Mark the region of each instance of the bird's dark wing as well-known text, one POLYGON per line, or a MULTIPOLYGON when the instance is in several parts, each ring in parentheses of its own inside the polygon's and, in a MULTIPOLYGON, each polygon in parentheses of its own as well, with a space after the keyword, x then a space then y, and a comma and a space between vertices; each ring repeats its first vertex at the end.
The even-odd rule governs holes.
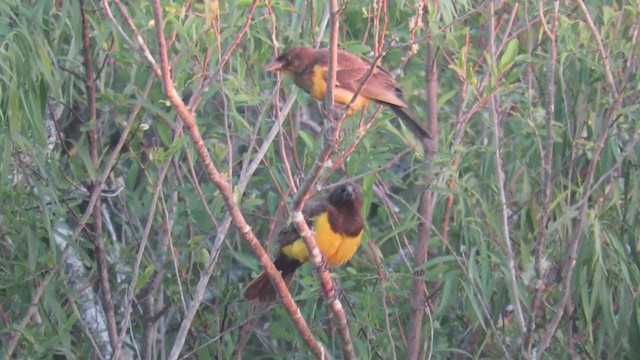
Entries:
MULTIPOLYGON (((360 95, 371 100, 401 106, 406 106, 406 104, 400 96, 395 82, 391 74, 380 66, 376 66, 373 72, 362 89, 360 95)), ((337 86, 355 93, 360 86, 360 84, 366 77, 371 68, 372 64, 356 56, 345 51, 340 50, 338 54, 338 62, 336 76, 337 86)), ((328 53, 326 58, 328 63, 328 53)))
MULTIPOLYGON (((326 197, 316 197, 307 201, 303 209, 303 215, 308 226, 313 230, 313 220, 320 214, 327 211, 328 205, 326 197)), ((300 238, 299 233, 293 223, 290 223, 280 231, 277 242, 279 249, 294 242, 300 238)))
MULTIPOLYGON (((361 96, 389 106, 392 110, 420 140, 431 138, 430 134, 425 125, 414 116, 408 108, 396 83, 390 73, 378 65, 360 92, 361 96)), ((340 50, 338 54, 338 64, 336 74, 336 86, 355 93, 360 86, 360 82, 365 78, 371 67, 371 63, 345 51, 340 50)), ((320 49, 316 64, 327 67, 329 58, 328 49, 320 49)))

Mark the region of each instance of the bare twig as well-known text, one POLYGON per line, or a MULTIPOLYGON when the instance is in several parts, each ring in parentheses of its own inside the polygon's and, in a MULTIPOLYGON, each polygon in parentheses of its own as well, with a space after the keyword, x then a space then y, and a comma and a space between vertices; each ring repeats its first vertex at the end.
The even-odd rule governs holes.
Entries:
POLYGON ((379 173, 387 170, 390 168, 403 157, 410 152, 414 151, 414 147, 409 147, 400 153, 390 160, 385 164, 379 167, 357 175, 350 178, 333 183, 329 186, 328 186, 323 189, 328 189, 337 187, 348 182, 353 182, 362 179, 371 175, 379 173))
POLYGON ((536 277, 531 304, 531 314, 526 327, 526 332, 524 338, 524 347, 527 352, 531 351, 531 341, 537 318, 541 308, 541 291, 544 287, 545 270, 543 264, 543 251, 545 248, 545 241, 549 216, 549 208, 551 197, 552 183, 553 147, 555 140, 554 126, 555 108, 555 97, 556 91, 555 80, 557 61, 557 52, 556 37, 558 25, 559 0, 555 0, 554 5, 552 26, 547 33, 549 40, 549 54, 547 80, 547 84, 549 88, 547 95, 545 116, 546 122, 547 141, 542 156, 542 188, 543 196, 542 207, 538 222, 538 231, 535 248, 534 262, 536 277))
MULTIPOLYGON (((361 124, 359 128, 357 137, 353 140, 349 146, 342 154, 339 159, 335 160, 333 164, 329 170, 325 174, 322 180, 320 180, 320 183, 324 183, 327 178, 339 168, 340 168, 355 149, 359 143, 363 140, 365 135, 375 120, 377 116, 381 111, 381 107, 379 104, 378 107, 374 113, 369 120, 361 124)), ((413 147, 408 148, 413 150, 413 147)), ((334 183, 333 186, 337 186, 334 183)))
POLYGON ((318 31, 317 35, 314 38, 314 47, 318 47, 323 39, 324 33, 328 24, 329 24, 329 20, 331 15, 331 9, 329 6, 325 6, 325 10, 322 17, 318 31))
MULTIPOLYGON (((27 325, 35 315, 38 309, 38 304, 46 288, 57 272, 58 268, 56 267, 49 272, 35 290, 31 298, 31 304, 19 324, 19 328, 25 328, 27 325)), ((21 336, 21 332, 15 332, 7 344, 4 350, 4 360, 10 360, 21 336)), ((68 244, 65 249, 66 250, 71 248, 68 244)))
MULTIPOLYGON (((160 78, 160 70, 140 33, 140 32, 129 15, 127 10, 120 0, 113 0, 130 29, 133 33, 137 44, 144 57, 150 65, 154 73, 160 78)), ((107 11, 107 15, 112 14, 111 13, 108 0, 103 0, 103 6, 107 11)), ((112 15, 110 17, 110 18, 117 28, 120 28, 120 26, 112 15)))
MULTIPOLYGON (((94 244, 94 251, 97 262, 102 299, 102 303, 107 321, 107 326, 111 347, 115 348, 117 341, 117 329, 113 302, 108 273, 108 266, 106 257, 102 231, 102 220, 100 200, 98 196, 92 210, 94 219, 93 226, 94 233, 91 237, 94 244)), ((88 134, 91 160, 94 169, 98 169, 98 129, 96 107, 96 91, 94 77, 93 62, 91 50, 91 44, 89 36, 90 31, 83 0, 80 0, 80 10, 82 21, 82 50, 85 73, 84 79, 88 103, 87 105, 88 123, 92 123, 88 134)), ((101 188, 102 184, 98 179, 94 179, 93 187, 101 188)))
MULTIPOLYGON (((279 144, 280 157, 283 163, 283 170, 290 189, 295 191, 297 187, 296 181, 294 179, 286 149, 285 132, 281 126, 278 133, 279 135, 279 144)), ((275 54, 278 55, 278 47, 276 19, 272 6, 271 1, 267 1, 267 9, 271 22, 271 39, 275 54)), ((282 78, 281 72, 276 72, 277 80, 276 86, 274 91, 276 96, 273 96, 274 102, 274 107, 276 118, 280 118, 280 97, 277 95, 280 89, 282 78)))
MULTIPOLYGON (((594 181, 595 175, 603 148, 608 138, 611 127, 614 123, 624 99, 623 91, 617 92, 608 58, 603 46, 599 32, 591 20, 590 16, 583 2, 579 1, 580 5, 589 27, 596 38, 605 63, 605 74, 607 78, 607 84, 612 92, 616 94, 605 116, 604 123, 597 128, 602 129, 600 134, 591 153, 591 157, 582 188, 582 196, 574 206, 578 208, 577 220, 565 252, 565 260, 562 272, 562 291, 560 299, 554 308, 554 315, 546 330, 538 349, 540 356, 548 348, 567 307, 568 301, 571 295, 571 286, 573 273, 576 263, 578 251, 587 211, 589 207, 589 199, 594 191, 604 179, 622 164, 622 160, 626 158, 628 151, 634 147, 640 139, 636 132, 622 155, 618 157, 618 161, 598 182, 594 181)), ((623 90, 629 77, 625 75, 625 79, 619 88, 623 90)), ((636 48, 634 43, 634 53, 636 48)))
POLYGON ((147 245, 154 220, 156 210, 159 197, 162 190, 162 184, 170 167, 171 159, 167 159, 160 169, 157 181, 149 208, 150 209, 141 240, 138 249, 131 277, 131 281, 127 290, 125 300, 127 303, 124 309, 123 316, 121 323, 117 347, 115 348, 113 358, 119 358, 122 347, 131 318, 132 305, 134 300, 134 292, 139 276, 140 268, 145 249, 147 245))
POLYGON ((80 312, 78 308, 74 298, 68 294, 67 300, 70 305, 74 313, 77 317, 81 328, 86 337, 88 338, 92 346, 95 355, 98 359, 103 360, 105 359, 89 327, 85 321, 84 322, 83 316, 80 312))
MULTIPOLYGON (((193 114, 185 105, 175 88, 171 77, 166 44, 164 36, 164 22, 160 0, 153 0, 152 4, 155 20, 155 24, 163 86, 165 94, 189 130, 196 150, 210 179, 219 190, 224 200, 230 215, 229 224, 232 220, 243 238, 250 246, 259 258, 261 265, 268 275, 282 299, 283 304, 305 341, 318 358, 329 358, 328 354, 319 342, 314 338, 294 302, 281 276, 260 244, 241 212, 239 207, 234 198, 234 193, 232 187, 221 173, 219 173, 212 161, 198 128, 193 114)), ((176 339, 169 358, 176 359, 179 355, 185 340, 184 336, 176 339)), ((183 321, 180 331, 185 335, 190 325, 190 321, 195 313, 195 309, 192 314, 187 314, 191 319, 183 321)), ((204 292, 204 287, 199 284, 198 289, 204 292)))
POLYGON ((426 69, 425 68, 426 77, 427 96, 426 109, 429 121, 428 126, 431 138, 422 139, 425 152, 424 166, 425 170, 424 181, 425 186, 422 190, 422 194, 419 211, 420 219, 414 254, 414 269, 421 269, 413 271, 413 280, 411 294, 411 318, 409 322, 408 358, 414 360, 419 359, 422 341, 422 323, 427 303, 426 283, 423 277, 424 273, 423 265, 427 260, 427 253, 430 243, 431 231, 433 227, 432 218, 434 205, 438 195, 427 187, 434 180, 431 172, 438 146, 438 128, 437 95, 438 87, 437 64, 434 47, 430 42, 427 46, 426 69))
MULTIPOLYGON (((517 278, 517 272, 515 262, 515 256, 511 245, 511 241, 508 223, 508 211, 504 186, 505 180, 505 174, 502 165, 502 154, 500 142, 501 138, 501 132, 500 123, 497 111, 498 107, 498 99, 493 93, 490 97, 491 106, 490 107, 492 122, 492 126, 493 140, 495 148, 495 168, 498 179, 497 187, 500 206, 499 213, 502 227, 500 235, 505 243, 505 247, 507 258, 507 263, 509 274, 510 288, 516 320, 521 331, 524 331, 525 327, 524 315, 522 309, 517 278)), ((497 64, 497 58, 494 27, 495 29, 495 3, 493 0, 489 5, 490 28, 492 29, 489 34, 490 50, 490 56, 493 64, 497 64)))
MULTIPOLYGON (((615 99, 608 111, 602 128, 602 132, 599 137, 592 152, 591 159, 586 175, 586 179, 582 188, 583 194, 579 202, 578 214, 576 215, 577 219, 572 235, 568 243, 565 253, 561 287, 562 291, 561 298, 555 306, 554 315, 546 330, 538 349, 540 355, 548 348, 566 309, 567 302, 571 294, 571 286, 573 273, 576 263, 578 251, 587 211, 589 207, 589 198, 598 183, 594 183, 595 174, 603 148, 609 134, 610 127, 617 115, 623 100, 623 96, 618 95, 615 99)), ((630 142, 634 147, 638 140, 638 135, 635 133, 634 139, 630 142)))
POLYGON ((614 98, 618 97, 618 92, 613 76, 610 63, 608 54, 604 47, 602 39, 598 30, 592 20, 588 10, 585 5, 583 0, 577 0, 578 3, 583 13, 586 22, 589 28, 592 32, 596 40, 598 46, 598 50, 603 59, 605 75, 609 87, 611 91, 614 98))
POLYGON ((292 220, 305 243, 310 255, 310 259, 319 278, 330 308, 338 323, 338 328, 342 342, 343 356, 347 359, 356 359, 355 353, 351 339, 344 309, 335 292, 328 268, 324 264, 323 258, 312 233, 307 225, 302 213, 304 203, 312 187, 319 177, 322 169, 328 160, 331 153, 337 146, 341 119, 337 119, 334 107, 334 88, 336 81, 338 47, 338 15, 339 9, 337 0, 330 0, 330 20, 331 27, 329 53, 330 55, 326 93, 324 105, 324 111, 328 115, 329 126, 326 131, 326 136, 324 149, 297 193, 294 202, 294 207, 290 213, 292 220))
MULTIPOLYGON (((394 344, 395 340, 391 329, 390 316, 388 308, 386 301, 387 296, 386 291, 386 284, 388 279, 383 266, 380 260, 381 258, 380 250, 379 249, 374 241, 370 239, 369 241, 369 245, 373 252, 372 257, 377 269, 380 280, 380 285, 382 305, 384 310, 386 331, 390 344, 394 344)), ((398 358, 396 353, 395 346, 391 346, 392 356, 394 360, 398 358)), ((399 330, 403 329, 400 326, 399 330)))
POLYGON ((330 121, 335 121, 333 112, 334 110, 334 88, 336 83, 338 48, 337 49, 338 39, 338 31, 339 27, 338 16, 338 7, 337 0, 330 0, 330 29, 331 27, 330 36, 329 57, 326 92, 324 102, 324 109, 330 117, 330 121))

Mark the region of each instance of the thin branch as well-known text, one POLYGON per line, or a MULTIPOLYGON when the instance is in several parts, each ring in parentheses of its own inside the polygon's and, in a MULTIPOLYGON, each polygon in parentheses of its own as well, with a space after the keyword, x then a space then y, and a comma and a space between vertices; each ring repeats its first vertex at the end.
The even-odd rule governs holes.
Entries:
MULTIPOLYGON (((436 192, 429 190, 428 186, 433 180, 432 169, 438 147, 438 83, 437 62, 433 46, 430 42, 427 46, 427 54, 425 64, 425 80, 427 91, 426 111, 429 119, 428 128, 431 138, 421 139, 425 154, 424 165, 424 185, 422 192, 419 211, 420 219, 414 254, 414 269, 420 269, 413 271, 413 279, 411 293, 411 318, 409 322, 408 358, 414 360, 419 359, 422 341, 422 324, 427 303, 427 290, 423 266, 426 262, 431 237, 433 209, 437 196, 436 192)), ((424 2, 422 7, 427 7, 424 2)))
MULTIPOLYGON (((255 236, 235 200, 233 189, 222 174, 218 172, 212 161, 196 123, 194 115, 185 105, 173 84, 170 73, 166 43, 164 36, 164 20, 162 14, 162 8, 159 0, 153 0, 152 4, 155 20, 156 34, 160 59, 163 87, 166 96, 173 106, 178 114, 189 130, 195 148, 210 179, 219 190, 224 200, 230 215, 229 224, 232 220, 242 236, 256 254, 261 264, 280 295, 284 306, 301 335, 310 348, 319 358, 328 359, 329 355, 319 342, 314 338, 299 310, 296 306, 279 272, 275 267, 255 236)), ((185 337, 176 339, 168 359, 177 359, 185 341, 185 337)), ((183 320, 180 331, 186 333, 191 323, 183 320)))
MULTIPOLYGON (((540 355, 548 348, 566 309, 567 302, 571 294, 571 285, 577 258, 577 254, 579 247, 587 211, 589 207, 589 198, 597 184, 594 184, 595 175, 602 151, 609 134, 610 127, 617 115, 624 97, 619 95, 614 101, 607 113, 602 131, 594 147, 583 187, 583 195, 579 201, 580 205, 578 211, 576 224, 566 249, 563 271, 561 276, 562 280, 561 286, 562 292, 561 298, 555 306, 554 315, 546 330, 545 334, 539 346, 538 351, 540 355)), ((638 134, 635 134, 634 139, 629 143, 635 145, 638 140, 638 134)))
MULTIPOLYGON (((509 274, 510 287, 514 309, 515 317, 520 330, 524 332, 525 328, 524 316, 520 299, 520 295, 517 278, 517 272, 515 262, 515 256, 511 244, 511 239, 509 230, 507 202, 504 186, 505 182, 505 174, 503 168, 502 154, 500 142, 501 138, 501 132, 500 121, 497 113, 498 103, 497 95, 493 94, 490 97, 491 106, 490 110, 492 121, 493 140, 495 148, 495 168, 498 179, 497 185, 500 207, 499 213, 502 227, 500 235, 505 243, 505 249, 507 257, 507 263, 509 274)), ((497 64, 497 58, 495 38, 495 32, 491 30, 489 34, 490 48, 490 56, 493 64, 497 64)), ((489 5, 490 28, 495 29, 495 3, 493 0, 489 5)))
MULTIPOLYGON (((92 210, 94 219, 93 224, 93 230, 94 234, 91 236, 94 246, 94 254, 97 261, 98 271, 103 305, 107 322, 107 327, 112 350, 117 345, 117 329, 115 313, 110 285, 102 228, 101 202, 98 196, 92 210)), ((98 169, 98 129, 96 107, 96 90, 94 78, 93 59, 92 59, 89 24, 86 15, 84 0, 80 0, 80 11, 82 22, 82 51, 84 68, 85 72, 84 76, 84 80, 87 96, 87 112, 89 116, 88 123, 92 124, 88 133, 91 161, 94 169, 98 169)), ((99 179, 95 179, 93 183, 94 187, 101 188, 102 184, 99 179)))
MULTIPOLYGON (((376 110, 368 121, 364 122, 364 121, 360 124, 357 137, 353 140, 349 146, 342 154, 339 159, 335 160, 333 164, 320 181, 321 184, 325 182, 329 176, 342 166, 347 159, 355 149, 359 143, 363 140, 365 135, 383 108, 379 104, 376 110)), ((337 186, 335 183, 331 186, 337 186)), ((414 149, 411 147, 407 149, 414 149)))
MULTIPOLYGON (((104 183, 116 162, 133 124, 137 114, 143 105, 141 100, 138 106, 135 107, 130 117, 121 134, 121 138, 114 148, 113 152, 105 164, 105 167, 100 178, 100 182, 104 183)), ((101 195, 101 188, 95 186, 92 191, 89 203, 82 217, 78 219, 78 223, 73 233, 69 236, 69 240, 62 251, 60 257, 60 261, 64 262, 69 255, 72 248, 70 243, 76 240, 83 229, 91 213, 97 197, 101 195)), ((23 328, 28 323, 37 310, 40 299, 44 292, 44 289, 60 269, 57 264, 49 272, 33 295, 31 301, 31 305, 19 325, 23 328)), ((15 333, 15 335, 8 344, 5 351, 5 360, 10 358, 21 336, 21 333, 15 333)), ((153 82, 151 80, 147 85, 143 98, 146 98, 153 82)))
MULTIPOLYGON (((160 70, 156 62, 148 48, 138 29, 129 15, 126 7, 122 4, 120 0, 113 0, 130 29, 133 33, 137 44, 145 59, 147 60, 153 71, 160 78, 160 70)), ((108 0, 103 0, 103 6, 107 10, 107 14, 111 14, 109 4, 108 0)), ((114 23, 117 28, 120 28, 119 24, 112 15, 111 15, 110 20, 114 23)))
MULTIPOLYGON (((58 267, 50 270, 42 281, 35 290, 31 298, 31 304, 17 327, 21 329, 26 327, 35 315, 38 309, 38 304, 45 290, 49 283, 57 273, 58 267)), ((4 360, 8 360, 13 359, 12 355, 23 332, 14 332, 7 344, 4 350, 4 360)), ((72 248, 68 245, 65 248, 65 250, 72 248)))
POLYGON ((142 259, 148 242, 156 211, 159 197, 162 190, 162 186, 172 159, 167 159, 160 169, 157 181, 149 208, 150 209, 145 226, 142 237, 139 244, 129 286, 126 293, 125 300, 127 303, 123 312, 124 316, 121 322, 120 331, 117 347, 115 348, 113 358, 118 359, 121 351, 125 336, 131 320, 132 305, 134 300, 134 292, 139 276, 142 259))
POLYGON ((350 178, 333 183, 329 186, 322 189, 324 190, 334 188, 339 186, 348 182, 354 182, 369 176, 385 171, 389 169, 397 162, 403 157, 407 154, 414 151, 414 147, 409 147, 397 155, 382 166, 357 175, 350 178))
POLYGON ((338 43, 338 33, 339 29, 338 12, 338 4, 337 0, 330 0, 330 24, 329 57, 326 92, 324 102, 324 110, 329 116, 329 121, 333 121, 336 120, 333 113, 334 109, 334 89, 336 82, 337 71, 338 43))
POLYGON ((324 31, 325 31, 328 24, 329 24, 329 20, 331 15, 331 8, 328 6, 326 6, 320 24, 317 35, 314 38, 314 47, 318 47, 320 44, 324 36, 324 31))
POLYGON ((71 296, 67 294, 67 301, 71 306, 74 313, 77 317, 81 328, 84 334, 89 340, 91 344, 94 351, 94 355, 100 360, 104 360, 105 358, 102 353, 89 327, 84 320, 83 317, 78 308, 75 299, 71 296))
POLYGON ((585 4, 583 0, 577 0, 578 3, 583 13, 586 22, 589 28, 592 32, 596 40, 598 46, 598 50, 603 59, 605 75, 609 87, 612 93, 614 98, 618 98, 618 92, 613 76, 610 63, 608 54, 604 47, 602 39, 598 30, 595 25, 585 4))
POLYGON ((536 281, 531 302, 531 314, 528 322, 526 326, 526 332, 524 338, 524 347, 527 352, 531 352, 532 339, 532 335, 534 331, 538 315, 542 307, 541 300, 541 292, 544 287, 545 272, 543 262, 543 251, 545 248, 545 244, 551 197, 552 187, 553 146, 555 141, 555 134, 554 129, 556 84, 555 80, 557 61, 557 50, 556 37, 558 25, 559 0, 555 0, 554 6, 552 26, 547 34, 549 38, 549 54, 547 79, 547 83, 549 90, 547 94, 545 118, 546 122, 547 140, 542 157, 542 190, 543 196, 542 207, 538 223, 538 231, 535 248, 534 263, 536 275, 536 281))
POLYGON ((329 125, 326 131, 325 146, 318 159, 300 188, 294 200, 294 207, 290 213, 292 221, 306 245, 315 271, 319 278, 330 309, 337 320, 342 343, 343 356, 347 359, 356 359, 355 351, 351 339, 344 309, 335 292, 328 268, 324 264, 323 258, 316 241, 303 216, 302 209, 312 187, 316 182, 330 155, 338 144, 338 136, 340 129, 341 119, 337 119, 334 107, 334 88, 336 81, 338 47, 338 30, 339 26, 338 17, 339 9, 337 0, 330 0, 330 17, 331 31, 330 36, 328 77, 324 105, 324 110, 328 118, 329 125))

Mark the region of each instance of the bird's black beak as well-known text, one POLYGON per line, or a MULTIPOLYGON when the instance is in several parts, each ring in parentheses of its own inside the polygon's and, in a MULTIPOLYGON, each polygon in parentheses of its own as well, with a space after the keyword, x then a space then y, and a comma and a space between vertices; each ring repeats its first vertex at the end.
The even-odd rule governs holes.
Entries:
POLYGON ((277 59, 274 60, 265 65, 265 71, 278 71, 282 70, 283 64, 284 66, 283 62, 277 59))
POLYGON ((354 196, 354 189, 351 185, 347 185, 345 188, 344 196, 348 199, 352 199, 354 196))

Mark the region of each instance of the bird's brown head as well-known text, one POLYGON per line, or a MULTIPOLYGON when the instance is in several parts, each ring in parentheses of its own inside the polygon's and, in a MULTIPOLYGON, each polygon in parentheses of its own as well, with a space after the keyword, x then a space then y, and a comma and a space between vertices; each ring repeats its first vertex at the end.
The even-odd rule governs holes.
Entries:
POLYGON ((293 74, 300 73, 307 69, 309 65, 313 62, 314 58, 315 49, 308 47, 293 47, 280 54, 277 58, 270 62, 265 67, 265 71, 280 71, 293 74))
POLYGON ((363 201, 362 195, 359 188, 355 183, 351 182, 346 183, 341 185, 334 189, 330 194, 328 200, 329 204, 336 208, 347 208, 359 211, 361 209, 363 201))

